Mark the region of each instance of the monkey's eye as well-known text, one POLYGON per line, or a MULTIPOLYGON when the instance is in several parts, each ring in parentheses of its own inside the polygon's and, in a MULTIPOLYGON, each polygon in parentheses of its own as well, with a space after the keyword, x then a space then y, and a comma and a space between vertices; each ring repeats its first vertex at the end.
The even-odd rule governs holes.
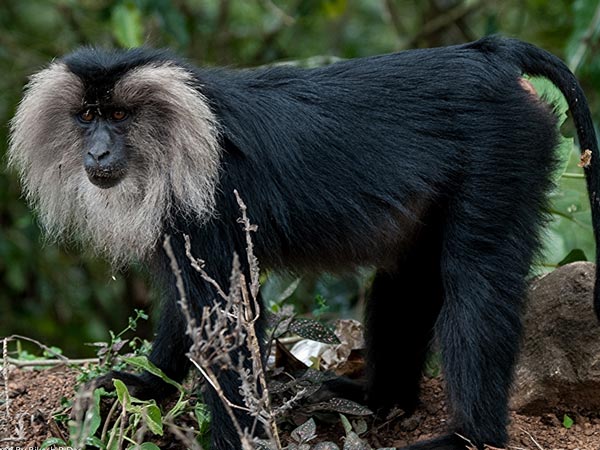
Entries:
POLYGON ((126 117, 127 119, 127 113, 126 111, 117 109, 117 110, 112 111, 111 116, 112 119, 116 121, 120 121, 125 119, 126 117))
POLYGON ((78 116, 79 120, 85 123, 88 123, 92 121, 95 117, 94 112, 93 114, 90 110, 86 110, 78 114, 78 116))

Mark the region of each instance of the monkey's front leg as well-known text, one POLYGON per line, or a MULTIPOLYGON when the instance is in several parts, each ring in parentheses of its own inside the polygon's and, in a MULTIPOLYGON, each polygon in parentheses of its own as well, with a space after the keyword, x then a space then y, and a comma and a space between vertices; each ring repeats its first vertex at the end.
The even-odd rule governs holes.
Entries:
MULTIPOLYGON (((243 346, 233 349, 230 355, 232 362, 230 366, 220 362, 204 368, 214 374, 220 393, 209 383, 204 384, 203 399, 210 409, 212 420, 212 450, 228 450, 241 448, 239 433, 229 413, 234 414, 236 422, 241 430, 253 428, 254 419, 246 410, 246 405, 241 394, 241 375, 236 369, 240 355, 243 355, 244 369, 250 369, 252 360, 248 348, 243 346), (233 408, 228 412, 224 402, 228 402, 242 408, 233 408)), ((170 270, 170 261, 166 257, 161 263, 167 294, 164 299, 150 360, 170 378, 179 382, 183 380, 191 365, 188 355, 192 342, 187 333, 188 326, 179 302, 180 294, 176 286, 176 277, 170 270)), ((183 241, 180 236, 173 236, 171 243, 180 271, 180 280, 183 284, 189 312, 195 320, 196 327, 201 322, 202 314, 205 307, 211 308, 215 303, 224 301, 213 285, 205 280, 192 268, 183 248, 183 241)), ((128 385, 131 394, 139 398, 162 398, 174 391, 174 388, 153 375, 146 373, 135 375, 120 373, 113 373, 111 378, 120 378, 128 385)), ((210 274, 225 293, 229 290, 231 267, 233 251, 219 247, 218 242, 206 243, 199 236, 196 240, 204 249, 209 248, 214 249, 210 258, 210 274)), ((263 329, 263 321, 259 320, 255 326, 258 338, 262 343, 263 329)), ((206 352, 211 353, 227 351, 215 347, 206 352)), ((207 330, 198 330, 196 336, 207 336, 207 330)), ((224 330, 225 334, 238 332, 235 330, 224 330)), ((222 245, 227 240, 222 239, 218 241, 222 245)))
MULTIPOLYGON (((193 341, 188 334, 188 324, 179 302, 181 296, 177 283, 184 288, 187 309, 198 327, 206 307, 211 308, 216 304, 225 302, 213 283, 208 282, 192 266, 186 254, 185 243, 182 232, 183 227, 179 227, 179 231, 169 233, 172 252, 178 267, 178 277, 172 270, 170 257, 160 248, 152 265, 155 277, 162 286, 164 296, 155 338, 149 360, 170 378, 178 382, 183 381, 191 365, 188 355, 193 341)), ((244 357, 244 369, 249 369, 252 362, 247 346, 238 346, 229 353, 233 364, 228 364, 221 359, 213 360, 211 354, 221 354, 228 349, 223 349, 206 339, 210 333, 205 330, 194 331, 194 338, 204 339, 193 351, 205 350, 199 359, 210 358, 209 367, 202 367, 216 376, 219 392, 209 383, 204 384, 203 400, 210 409, 212 419, 211 450, 241 450, 240 438, 238 430, 251 429, 255 420, 248 412, 241 394, 241 374, 235 369, 241 353, 244 357), (237 405, 231 411, 239 427, 235 426, 225 402, 237 405)), ((192 245, 191 254, 203 257, 206 261, 206 270, 223 292, 229 292, 231 282, 230 278, 234 253, 245 255, 245 243, 236 241, 238 230, 230 230, 219 225, 221 220, 207 223, 202 229, 187 230, 192 245)), ((139 375, 112 373, 102 379, 112 386, 112 378, 119 378, 125 382, 133 396, 143 399, 160 399, 174 392, 174 388, 155 376, 146 372, 139 375)), ((235 329, 219 330, 219 336, 226 336, 225 348, 230 334, 235 342, 235 329)), ((256 326, 257 336, 262 343, 263 329, 262 320, 256 326)), ((241 267, 249 281, 248 267, 241 267)))
MULTIPOLYGON (((163 305, 161 316, 151 354, 149 360, 159 368, 170 378, 179 382, 183 380, 191 364, 187 355, 192 342, 186 334, 186 323, 176 298, 170 298, 163 305)), ((203 400, 209 407, 211 414, 211 450, 224 450, 241 449, 240 438, 230 416, 223 404, 224 400, 208 383, 204 383, 203 400)), ((126 384, 131 395, 140 399, 151 399, 160 400, 174 393, 174 387, 148 372, 137 375, 114 371, 95 380, 95 386, 113 390, 113 379, 120 379, 126 384)), ((241 380, 239 373, 228 368, 211 367, 224 396, 235 405, 245 407, 240 391, 241 380)), ((254 420, 249 414, 234 407, 233 411, 242 430, 251 428, 254 420)), ((232 360, 237 361, 237 355, 232 355, 232 360)), ((246 362, 251 360, 246 356, 246 362)))

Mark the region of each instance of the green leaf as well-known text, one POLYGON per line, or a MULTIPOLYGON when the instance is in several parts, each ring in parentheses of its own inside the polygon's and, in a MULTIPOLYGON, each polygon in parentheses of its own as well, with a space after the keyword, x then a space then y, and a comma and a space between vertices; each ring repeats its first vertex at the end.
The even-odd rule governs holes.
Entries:
POLYGON ((144 407, 142 411, 144 419, 150 430, 154 434, 162 436, 163 432, 162 415, 160 410, 156 404, 150 403, 144 407))
POLYGON ((327 442, 322 442, 317 444, 310 449, 312 450, 339 450, 339 448, 336 444, 332 442, 326 441, 327 442))
POLYGON ((365 420, 361 418, 362 419, 357 419, 353 421, 352 425, 354 430, 358 435, 362 435, 366 433, 368 431, 369 427, 369 426, 365 420))
POLYGON ((278 297, 276 301, 277 303, 281 303, 286 300, 293 295, 302 279, 300 278, 296 278, 278 297))
POLYGON ((100 400, 103 393, 105 393, 104 389, 95 389, 93 395, 93 405, 92 409, 88 414, 91 412, 91 417, 89 423, 89 437, 94 436, 96 432, 99 428, 102 422, 102 419, 100 409, 100 400))
POLYGON ((53 437, 49 438, 42 442, 41 447, 40 445, 40 450, 42 450, 46 449, 50 447, 61 446, 66 446, 67 444, 66 442, 59 438, 53 437))
POLYGON ((86 449, 90 447, 94 447, 102 450, 106 449, 106 443, 102 441, 102 440, 95 436, 90 437, 85 440, 86 445, 86 449))
POLYGON ((346 437, 344 443, 343 450, 370 450, 370 446, 363 442, 358 435, 353 429, 353 427, 349 420, 342 414, 340 414, 340 418, 346 434, 346 437))
POLYGON ((346 435, 351 432, 352 432, 353 428, 349 420, 342 414, 340 414, 340 418, 345 431, 346 435))
POLYGON ((102 395, 107 393, 102 388, 94 389, 93 396, 93 401, 91 406, 86 412, 84 418, 84 424, 78 423, 75 421, 69 421, 70 436, 77 436, 77 441, 85 440, 87 441, 94 436, 96 432, 99 428, 102 422, 100 411, 100 400, 102 395), (82 436, 82 431, 86 431, 86 434, 82 436))
POLYGON ((158 368, 149 361, 147 357, 143 356, 134 356, 132 357, 123 357, 122 359, 128 364, 136 368, 145 370, 150 373, 160 378, 167 383, 177 388, 180 393, 184 391, 182 385, 172 380, 167 376, 158 368))
POLYGON ((305 422, 291 432, 291 438, 300 444, 308 442, 316 437, 316 424, 313 418, 311 418, 305 422))
POLYGON ((568 429, 569 429, 573 426, 574 422, 569 416, 565 414, 563 418, 563 426, 568 429))
POLYGON ((358 435, 354 431, 350 431, 346 436, 344 443, 343 450, 369 450, 370 448, 366 443, 362 441, 358 435))
POLYGON ((341 398, 333 398, 325 402, 321 402, 310 406, 310 410, 330 411, 357 416, 364 416, 373 414, 371 410, 364 406, 350 400, 341 398))
POLYGON ((566 99, 560 90, 551 82, 548 79, 540 77, 532 77, 528 79, 532 84, 540 97, 546 102, 551 105, 557 118, 557 130, 559 134, 559 139, 558 146, 554 153, 557 160, 557 164, 552 176, 552 180, 557 183, 561 176, 566 172, 574 143, 573 138, 568 138, 562 135, 560 128, 566 119, 569 108, 566 99))
POLYGON ((328 312, 330 308, 326 300, 322 295, 318 294, 315 297, 315 301, 317 304, 317 308, 313 309, 312 314, 317 317, 321 317, 324 313, 328 312))
POLYGON ((210 412, 206 404, 201 403, 197 403, 194 407, 194 412, 197 422, 198 436, 197 438, 203 449, 204 448, 209 448, 210 444, 210 425, 211 419, 210 412))
POLYGON ((135 447, 136 449, 145 450, 160 450, 160 446, 159 448, 156 444, 148 442, 145 442, 140 445, 135 447))
POLYGON ((560 90, 549 80, 547 78, 535 76, 528 78, 536 90, 538 95, 545 101, 554 107, 554 112, 557 117, 558 121, 557 125, 560 127, 566 120, 569 108, 566 99, 560 90))
POLYGON ((430 351, 427 355, 424 366, 424 371, 427 376, 431 378, 434 378, 439 376, 441 372, 442 366, 441 352, 430 351))
MULTIPOLYGON (((268 441, 259 439, 254 441, 255 447, 256 450, 277 450, 277 447, 272 443, 268 441)), ((291 449, 292 449, 294 444, 291 445, 293 446, 287 447, 291 449)), ((311 450, 314 450, 315 447, 312 447, 311 450)), ((204 447, 202 448, 206 448, 208 447, 204 447)))
POLYGON ((210 427, 210 422, 211 418, 208 406, 202 403, 197 403, 194 408, 194 414, 195 414, 198 426, 198 432, 201 434, 207 433, 210 427))
POLYGON ((339 344, 340 342, 338 338, 333 331, 317 320, 305 318, 295 318, 289 326, 289 331, 294 333, 304 338, 328 344, 339 344))
POLYGON ((132 402, 131 401, 131 397, 125 384, 121 380, 115 379, 113 381, 117 395, 118 401, 122 405, 127 409, 131 406, 132 402))
POLYGON ((141 13, 133 2, 126 2, 117 5, 112 10, 111 19, 112 31, 119 45, 126 48, 138 47, 143 44, 143 30, 141 13))
POLYGON ((559 267, 562 266, 566 265, 573 262, 580 261, 588 261, 588 259, 583 250, 579 249, 574 249, 569 252, 567 256, 561 260, 558 264, 559 267))
POLYGON ((188 400, 184 400, 184 393, 180 393, 179 399, 178 400, 167 413, 166 416, 167 416, 172 419, 173 418, 177 417, 185 411, 187 407, 189 402, 188 400))
POLYGON ((122 449, 118 447, 119 443, 119 439, 117 438, 117 434, 119 430, 117 428, 113 428, 111 431, 110 436, 108 439, 108 441, 110 445, 105 448, 108 450, 122 450, 122 449))

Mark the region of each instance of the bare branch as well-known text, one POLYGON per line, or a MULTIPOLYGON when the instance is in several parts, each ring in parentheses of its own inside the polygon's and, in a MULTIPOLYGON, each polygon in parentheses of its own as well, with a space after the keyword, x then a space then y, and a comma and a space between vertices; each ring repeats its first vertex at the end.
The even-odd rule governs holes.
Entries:
POLYGON ((10 403, 8 383, 9 374, 8 357, 8 338, 3 338, 3 369, 2 373, 4 385, 5 403, 6 415, 5 419, 8 421, 10 414, 10 409, 9 407, 10 403))
MULTIPOLYGON (((193 450, 203 450, 202 446, 198 444, 198 442, 191 436, 185 434, 180 427, 170 421, 164 421, 163 423, 168 427, 169 431, 175 435, 188 449, 193 450)), ((187 428, 186 431, 190 431, 187 428)))
POLYGON ((247 208, 240 196, 237 190, 233 190, 242 215, 238 222, 244 225, 244 229, 246 236, 247 256, 251 279, 250 292, 255 301, 258 297, 258 293, 260 286, 259 280, 260 274, 258 259, 254 256, 254 247, 250 233, 257 231, 258 227, 257 225, 251 225, 247 215, 247 208))
POLYGON ((67 358, 66 360, 39 359, 35 360, 21 360, 16 358, 8 357, 4 361, 10 365, 23 368, 28 367, 52 367, 64 365, 70 365, 68 366, 79 365, 94 364, 98 363, 98 358, 71 359, 67 358))
MULTIPOLYGON (((248 408, 237 405, 231 402, 226 396, 220 385, 217 380, 212 371, 208 371, 203 368, 196 360, 192 360, 193 365, 197 368, 211 386, 218 394, 220 397, 230 408, 237 409, 248 412, 252 411, 248 408)), ((239 431, 241 432, 241 428, 239 431)))
POLYGON ((184 235, 185 243, 185 247, 186 255, 191 262, 191 266, 199 273, 200 273, 201 277, 215 288, 219 296, 224 299, 227 299, 227 295, 225 293, 216 281, 211 277, 208 274, 204 269, 205 261, 194 257, 191 253, 191 243, 190 239, 188 235, 184 235))
MULTIPOLYGON (((189 236, 184 236, 185 244, 185 252, 192 268, 199 273, 202 279, 215 289, 217 298, 211 306, 204 306, 196 322, 192 325, 188 322, 188 333, 193 341, 188 356, 203 377, 220 398, 229 417, 239 437, 244 450, 254 450, 253 436, 259 423, 263 426, 268 436, 279 450, 281 447, 274 413, 271 408, 265 373, 263 368, 260 341, 256 333, 255 325, 260 316, 259 292, 260 286, 260 273, 258 260, 255 256, 251 233, 257 230, 256 225, 251 224, 247 215, 247 209, 239 194, 235 191, 236 198, 240 207, 241 216, 237 221, 242 224, 246 237, 247 267, 250 280, 248 281, 237 254, 233 255, 229 292, 225 292, 218 282, 207 274, 204 261, 193 256, 191 242, 189 236), (240 379, 240 394, 245 405, 236 404, 228 398, 215 371, 224 368, 236 371, 240 379), (234 411, 242 411, 255 418, 251 430, 243 430, 234 411)), ((171 269, 176 277, 181 306, 187 321, 191 320, 192 299, 187 299, 180 270, 167 236, 164 243, 165 251, 170 259, 171 269)))
POLYGON ((49 347, 34 339, 24 336, 14 334, 3 339, 10 340, 22 340, 33 343, 50 355, 59 359, 65 363, 69 363, 69 359, 63 355, 62 355, 49 347))
POLYGON ((166 235, 163 243, 163 247, 170 261, 171 270, 176 278, 176 286, 180 299, 179 304, 186 320, 187 325, 186 332, 191 338, 193 336, 195 327, 195 322, 190 309, 181 275, 181 271, 174 255, 172 247, 170 243, 170 236, 166 235))

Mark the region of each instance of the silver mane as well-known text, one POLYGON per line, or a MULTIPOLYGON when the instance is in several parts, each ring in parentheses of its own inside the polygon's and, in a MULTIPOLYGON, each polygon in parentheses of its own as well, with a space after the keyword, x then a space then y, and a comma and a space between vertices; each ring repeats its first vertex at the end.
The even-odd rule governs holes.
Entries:
POLYGON ((114 264, 119 265, 145 258, 157 243, 166 223, 172 216, 174 207, 182 209, 197 221, 205 221, 213 214, 215 192, 218 180, 221 151, 218 142, 218 125, 205 97, 195 88, 193 75, 185 69, 169 63, 142 66, 131 70, 115 84, 112 97, 118 104, 135 109, 126 139, 128 152, 129 170, 124 180, 113 188, 101 189, 89 182, 82 163, 84 151, 81 129, 76 125, 74 114, 82 107, 84 88, 82 81, 61 62, 55 62, 32 77, 12 122, 9 149, 9 165, 18 170, 27 199, 38 212, 41 223, 51 238, 58 240, 77 240, 110 258, 114 264))

